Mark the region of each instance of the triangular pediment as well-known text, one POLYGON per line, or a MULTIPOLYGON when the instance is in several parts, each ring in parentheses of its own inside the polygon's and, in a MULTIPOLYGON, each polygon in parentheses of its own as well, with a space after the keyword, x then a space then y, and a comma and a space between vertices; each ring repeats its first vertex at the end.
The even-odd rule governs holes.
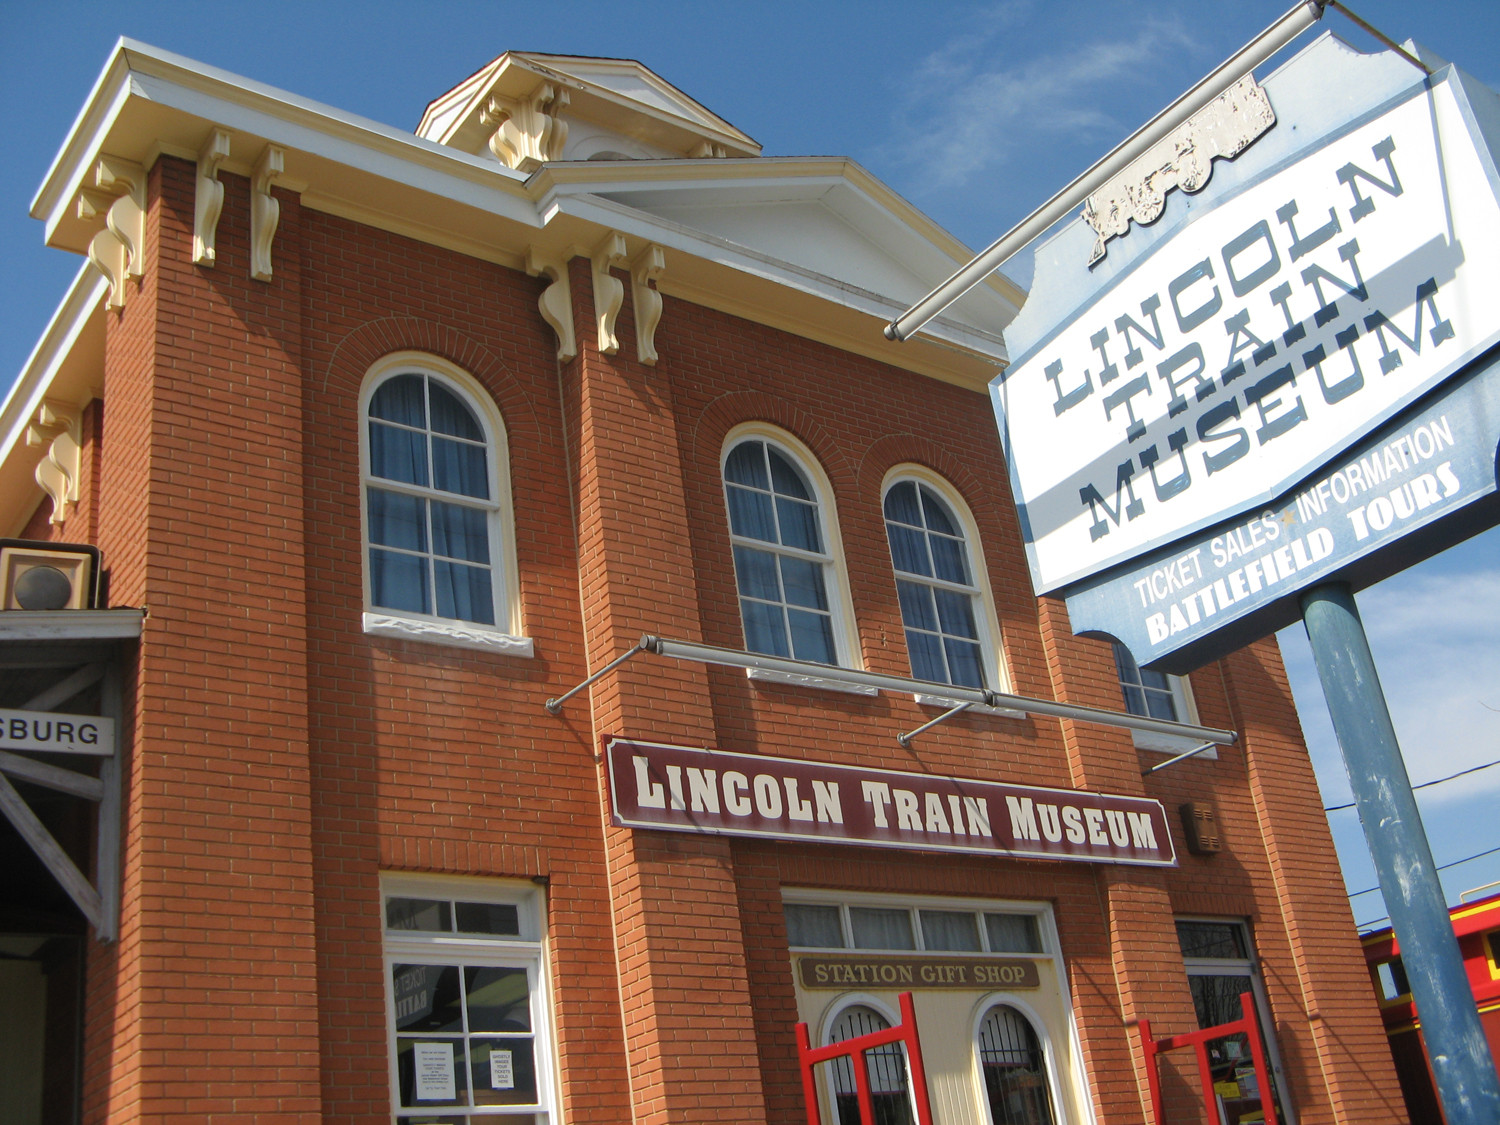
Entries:
POLYGON ((761 148, 755 141, 635 60, 508 52, 430 104, 416 133, 421 137, 528 172, 553 161, 691 159, 758 156, 761 148))

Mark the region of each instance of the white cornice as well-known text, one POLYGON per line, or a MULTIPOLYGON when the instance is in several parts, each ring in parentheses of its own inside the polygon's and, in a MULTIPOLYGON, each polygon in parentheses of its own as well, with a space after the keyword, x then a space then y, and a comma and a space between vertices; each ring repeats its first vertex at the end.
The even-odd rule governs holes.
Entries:
POLYGON ((0 407, 0 535, 16 536, 45 494, 32 475, 41 452, 27 446, 27 431, 46 397, 84 406, 101 392, 103 352, 102 302, 109 285, 105 278, 85 261, 0 407))

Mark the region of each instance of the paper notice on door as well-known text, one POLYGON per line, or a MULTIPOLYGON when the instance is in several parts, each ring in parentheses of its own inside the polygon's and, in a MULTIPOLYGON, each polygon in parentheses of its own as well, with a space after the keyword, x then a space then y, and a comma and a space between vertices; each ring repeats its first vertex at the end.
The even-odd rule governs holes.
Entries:
POLYGON ((510 1049, 492 1049, 489 1055, 491 1089, 508 1090, 515 1088, 513 1053, 510 1049))
POLYGON ((452 1046, 447 1042, 431 1043, 414 1043, 415 1083, 415 1098, 419 1101, 454 1100, 456 1096, 454 1066, 452 1046))

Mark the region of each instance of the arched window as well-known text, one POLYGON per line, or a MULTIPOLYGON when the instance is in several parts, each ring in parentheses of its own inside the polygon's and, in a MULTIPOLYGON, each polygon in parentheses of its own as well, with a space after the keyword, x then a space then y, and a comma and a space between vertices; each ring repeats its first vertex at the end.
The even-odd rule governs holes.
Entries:
POLYGON ((723 472, 742 621, 748 651, 831 665, 841 663, 843 610, 824 488, 807 462, 788 443, 755 433, 730 442, 725 454, 723 472))
MULTIPOLYGON (((914 1120, 904 1045, 891 1043, 866 1051, 865 1056, 876 1125, 912 1125, 914 1120)), ((861 1125, 853 1058, 846 1056, 827 1063, 831 1095, 839 1125, 861 1125)), ((889 1028, 891 1024, 881 1013, 866 1005, 855 1004, 843 1009, 831 1025, 827 1041, 831 1044, 889 1028)))
POLYGON ((972 687, 1000 687, 997 653, 988 624, 992 616, 985 593, 983 572, 973 534, 955 498, 944 496, 936 478, 905 471, 889 480, 884 495, 885 520, 912 673, 916 679, 972 687))
POLYGON ((370 618, 457 625, 456 640, 483 630, 505 634, 516 632, 508 511, 509 489, 504 429, 482 389, 467 375, 430 357, 390 356, 368 375, 363 397, 364 530, 366 552, 367 628, 370 618))
POLYGON ((992 1125, 1053 1125, 1054 1120, 1044 1050, 1033 1027, 1025 1015, 1011 1005, 997 1004, 988 1010, 979 1026, 976 1043, 992 1125))

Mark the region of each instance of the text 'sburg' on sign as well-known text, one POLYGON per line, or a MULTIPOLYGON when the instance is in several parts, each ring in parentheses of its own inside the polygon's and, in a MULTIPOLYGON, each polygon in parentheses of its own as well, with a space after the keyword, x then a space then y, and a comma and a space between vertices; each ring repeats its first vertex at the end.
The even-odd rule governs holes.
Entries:
POLYGON ((1108 632, 1127 643, 1142 663, 1157 663, 1208 635, 1495 490, 1496 417, 1483 379, 1445 409, 1423 412, 1452 383, 1485 367, 1500 332, 1500 198, 1489 149, 1470 97, 1495 96, 1448 68, 1427 84, 1402 74, 1404 89, 1328 128, 1297 133, 1299 100, 1318 96, 1318 66, 1333 61, 1327 81, 1349 102, 1343 45, 1322 39, 1285 67, 1290 77, 1266 81, 1279 124, 1198 200, 1169 203, 1196 216, 1168 235, 1138 230, 1111 243, 1108 254, 1129 264, 1098 280, 1083 263, 1037 260, 1052 289, 1069 279, 1090 296, 1047 329, 1034 317, 1016 333, 1022 355, 992 387, 1037 592, 1064 591, 1078 631, 1108 632))
POLYGON ((614 823, 639 828, 1119 864, 1175 866, 1174 846, 1161 803, 1153 799, 1032 787, 671 746, 614 738, 605 742, 614 823))

